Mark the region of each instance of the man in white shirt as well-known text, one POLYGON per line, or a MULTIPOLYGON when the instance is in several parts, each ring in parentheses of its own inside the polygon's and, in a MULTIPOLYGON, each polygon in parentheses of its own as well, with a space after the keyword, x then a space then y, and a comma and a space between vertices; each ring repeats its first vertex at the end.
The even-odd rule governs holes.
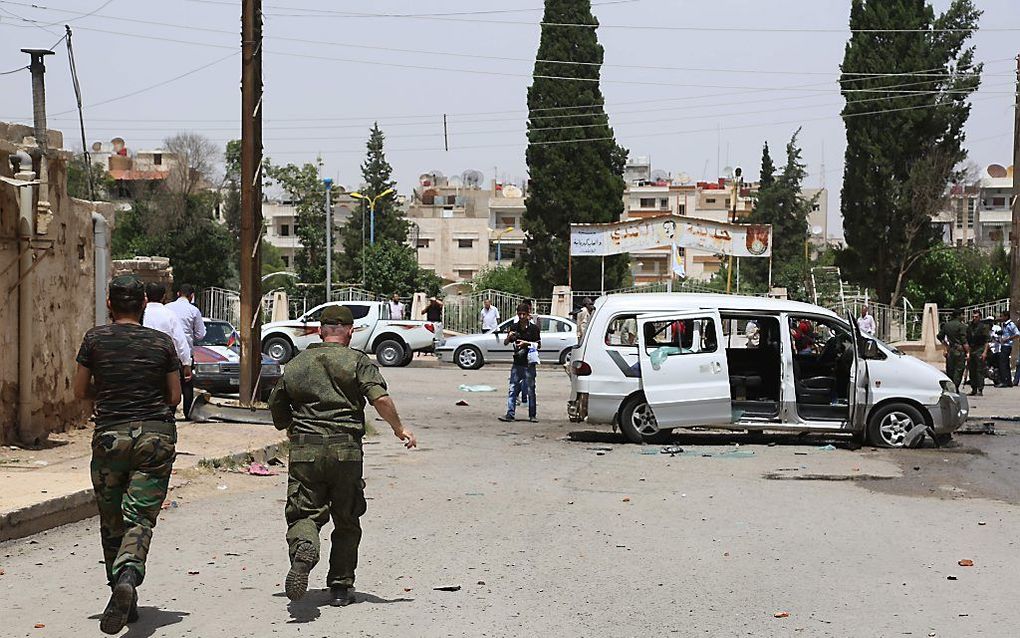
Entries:
POLYGON ((500 315, 498 309, 491 305, 491 302, 488 298, 483 301, 483 307, 480 311, 479 316, 483 333, 489 333, 494 331, 498 326, 500 319, 500 315))
POLYGON ((192 363, 191 350, 181 324, 176 315, 167 308, 162 302, 166 293, 166 285, 156 282, 149 282, 145 287, 147 301, 143 314, 143 326, 160 331, 170 336, 182 367, 181 373, 183 381, 190 382, 192 378, 191 367, 192 363))
POLYGON ((399 320, 403 319, 405 307, 405 305, 401 302, 397 293, 394 292, 389 303, 389 318, 392 320, 399 320))
POLYGON ((874 336, 877 326, 874 318, 871 314, 870 316, 868 307, 866 305, 862 307, 861 315, 857 320, 858 326, 862 334, 869 336, 874 336))
MULTIPOLYGON (((204 338, 206 334, 206 329, 201 312, 194 304, 194 288, 189 284, 183 284, 179 287, 177 300, 165 306, 178 320, 184 332, 189 349, 193 360, 193 355, 195 342, 204 338)), ((194 397, 192 378, 185 379, 182 367, 181 376, 181 381, 183 402, 182 407, 184 415, 187 419, 190 412, 194 397)))
POLYGON ((587 328, 594 305, 590 298, 584 298, 581 306, 576 315, 576 329, 578 342, 580 343, 587 328))

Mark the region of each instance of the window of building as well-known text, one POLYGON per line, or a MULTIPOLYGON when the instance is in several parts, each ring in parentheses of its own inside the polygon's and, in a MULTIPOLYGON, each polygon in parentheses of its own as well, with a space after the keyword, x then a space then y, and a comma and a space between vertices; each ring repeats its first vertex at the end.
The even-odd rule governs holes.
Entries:
POLYGON ((659 201, 659 208, 664 210, 668 210, 669 208, 669 199, 667 198, 660 198, 659 201))
POLYGON ((419 249, 428 249, 430 246, 430 239, 426 238, 418 238, 416 247, 419 249))
POLYGON ((656 202, 655 198, 639 198, 639 207, 643 209, 650 209, 655 208, 656 202))
POLYGON ((1006 205, 1006 197, 993 197, 991 201, 993 208, 1004 208, 1006 205))
POLYGON ((457 276, 463 279, 471 279, 474 275, 474 271, 469 269, 456 269, 457 276))
POLYGON ((678 209, 678 214, 681 215, 685 215, 686 213, 686 205, 684 204, 679 204, 678 209))
POLYGON ((706 204, 715 204, 716 202, 716 198, 706 198, 705 200, 706 204))
POLYGON ((281 224, 280 229, 280 236, 289 236, 290 234, 290 228, 289 224, 281 224))
POLYGON ((724 201, 724 204, 725 208, 729 209, 730 207, 731 202, 730 198, 726 198, 724 201))
POLYGON ((282 262, 285 268, 289 268, 290 266, 290 257, 286 255, 282 255, 284 256, 281 256, 282 262))
POLYGON ((162 164, 162 154, 160 153, 155 153, 153 156, 153 164, 158 166, 162 164))
POLYGON ((456 239, 458 248, 472 248, 474 244, 474 239, 456 239))
POLYGON ((813 212, 817 212, 820 211, 820 204, 816 203, 815 202, 812 206, 812 210, 813 212))
POLYGON ((511 216, 503 216, 500 217, 497 225, 500 229, 512 227, 516 225, 516 218, 511 216))

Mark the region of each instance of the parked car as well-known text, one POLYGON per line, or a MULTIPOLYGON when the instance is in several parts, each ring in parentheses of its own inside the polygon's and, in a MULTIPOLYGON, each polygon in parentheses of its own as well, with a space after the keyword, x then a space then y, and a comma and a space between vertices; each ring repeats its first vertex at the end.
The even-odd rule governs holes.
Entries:
MULTIPOLYGON (((447 339, 443 345, 436 348, 437 357, 442 361, 456 363, 461 369, 477 369, 489 362, 512 362, 513 344, 503 344, 507 332, 517 320, 516 316, 500 324, 494 332, 453 337, 447 339)), ((537 315, 532 318, 539 323, 541 334, 540 358, 543 363, 554 363, 565 364, 568 360, 572 349, 577 345, 576 324, 571 320, 565 318, 547 315, 537 315)))
POLYGON ((672 429, 699 426, 746 430, 775 430, 846 433, 880 447, 904 447, 930 427, 938 440, 946 439, 965 422, 969 409, 967 400, 943 372, 872 337, 862 335, 852 317, 843 318, 826 309, 809 304, 757 297, 676 293, 672 294, 622 294, 599 298, 582 342, 573 354, 570 370, 572 388, 567 410, 571 421, 618 426, 631 442, 655 442, 672 429))
POLYGON ((350 347, 368 353, 374 353, 381 366, 404 366, 409 364, 415 352, 432 351, 435 346, 435 325, 430 322, 400 319, 392 320, 388 318, 388 306, 386 302, 355 301, 351 302, 332 302, 315 307, 297 319, 267 323, 262 326, 262 351, 277 363, 284 364, 310 344, 322 342, 317 332, 320 326, 319 319, 324 308, 331 305, 343 305, 351 310, 354 321, 354 331, 350 347))
MULTIPOLYGON (((239 389, 240 369, 239 340, 236 330, 229 322, 204 318, 206 333, 205 337, 195 343, 193 354, 193 387, 204 389, 212 394, 235 394, 239 389)), ((267 356, 263 356, 261 372, 258 385, 259 399, 265 400, 282 375, 281 365, 267 356)))

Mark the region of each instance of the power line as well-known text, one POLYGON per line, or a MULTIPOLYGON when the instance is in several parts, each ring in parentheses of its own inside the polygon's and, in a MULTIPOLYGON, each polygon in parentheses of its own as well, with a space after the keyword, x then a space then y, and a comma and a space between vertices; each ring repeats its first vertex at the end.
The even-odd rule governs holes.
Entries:
POLYGON ((0 76, 12 74, 16 73, 20 71, 25 70, 31 68, 27 65, 12 70, 1 72, 0 71, 0 76))

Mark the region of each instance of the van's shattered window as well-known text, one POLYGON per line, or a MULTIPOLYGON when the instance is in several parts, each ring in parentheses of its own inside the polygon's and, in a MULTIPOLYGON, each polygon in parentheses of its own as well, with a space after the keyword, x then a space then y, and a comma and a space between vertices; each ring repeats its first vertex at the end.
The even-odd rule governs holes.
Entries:
POLYGON ((679 320, 667 320, 646 323, 644 327, 645 345, 647 353, 664 347, 672 349, 666 354, 681 354, 714 352, 717 348, 717 338, 714 320, 710 318, 696 318, 679 320))
POLYGON ((613 318, 608 324, 605 336, 604 341, 607 346, 637 346, 637 324, 635 315, 622 315, 613 318))

